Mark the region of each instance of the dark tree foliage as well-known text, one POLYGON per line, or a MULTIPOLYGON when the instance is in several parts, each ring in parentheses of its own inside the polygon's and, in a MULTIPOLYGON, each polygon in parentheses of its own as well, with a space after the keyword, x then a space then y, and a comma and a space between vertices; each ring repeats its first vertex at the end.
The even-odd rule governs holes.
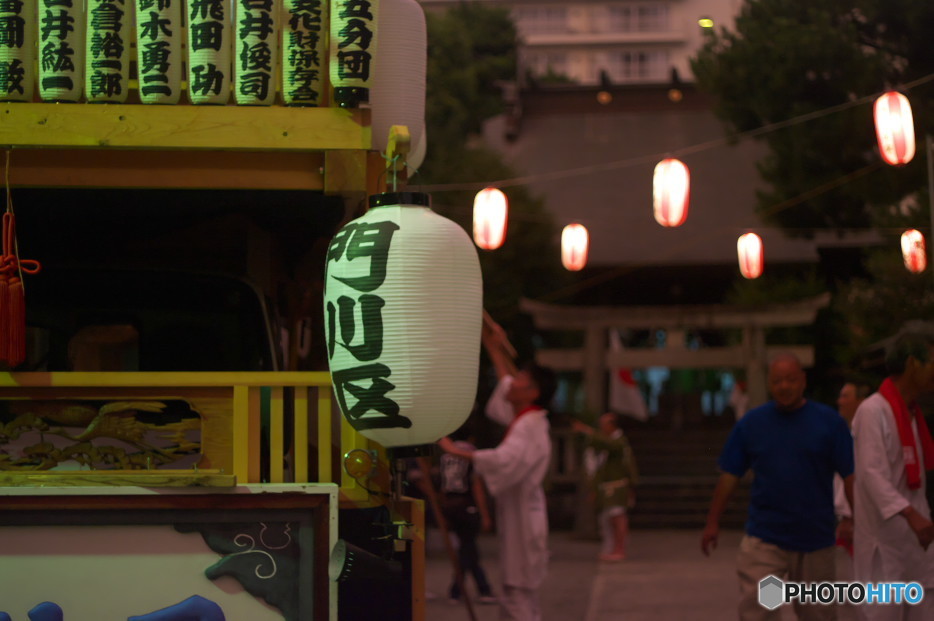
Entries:
POLYGON ((504 81, 514 80, 516 76, 517 36, 515 27, 506 9, 465 2, 456 5, 444 12, 427 14, 428 38, 428 95, 426 103, 426 123, 428 127, 428 147, 434 157, 442 150, 465 142, 468 136, 480 134, 484 121, 500 113, 503 108, 499 85, 504 81))
MULTIPOLYGON (((428 84, 426 106, 426 127, 428 146, 425 163, 413 178, 410 186, 477 183, 476 189, 460 191, 432 191, 433 209, 459 223, 468 234, 472 234, 472 207, 475 194, 485 182, 513 178, 517 175, 496 152, 480 145, 479 137, 485 122, 503 111, 502 83, 516 80, 516 31, 507 10, 475 3, 460 3, 443 13, 428 13, 428 84)), ((505 327, 524 360, 532 356, 534 330, 517 310, 520 297, 539 297, 560 287, 566 273, 561 267, 557 232, 542 199, 532 196, 524 186, 502 188, 509 200, 509 223, 505 245, 494 251, 478 250, 483 274, 485 309, 505 327)))
POLYGON ((750 131, 768 146, 767 154, 757 165, 763 184, 756 208, 765 221, 782 227, 788 234, 808 237, 819 229, 873 228, 882 240, 878 247, 864 251, 864 274, 851 280, 827 273, 826 284, 834 295, 831 322, 815 336, 821 357, 829 354, 833 364, 851 371, 865 365, 874 344, 894 333, 906 321, 929 318, 934 305, 931 269, 920 275, 909 274, 902 264, 898 244, 899 232, 912 225, 927 233, 931 230, 926 183, 925 135, 934 133, 934 23, 934 3, 907 0, 747 0, 734 26, 710 33, 692 64, 699 87, 713 96, 717 113, 732 135, 750 131), (889 89, 900 89, 911 101, 918 145, 917 157, 902 169, 886 165, 878 154, 871 108, 875 97, 889 89))
MULTIPOLYGON (((874 224, 875 211, 925 189, 923 142, 925 132, 934 130, 934 82, 923 82, 907 92, 913 107, 919 141, 919 157, 901 170, 883 164, 877 150, 872 118, 872 98, 888 88, 900 88, 934 72, 934 52, 929 43, 934 33, 934 4, 909 0, 749 0, 732 28, 711 32, 692 64, 699 87, 716 97, 716 111, 732 133, 747 132, 814 113, 815 119, 761 134, 770 151, 757 165, 765 187, 759 194, 757 208, 765 220, 783 227, 790 235, 809 236, 818 228, 864 228, 874 224), (842 110, 819 113, 842 105, 842 110)), ((923 223, 928 215, 919 207, 917 217, 923 223)))

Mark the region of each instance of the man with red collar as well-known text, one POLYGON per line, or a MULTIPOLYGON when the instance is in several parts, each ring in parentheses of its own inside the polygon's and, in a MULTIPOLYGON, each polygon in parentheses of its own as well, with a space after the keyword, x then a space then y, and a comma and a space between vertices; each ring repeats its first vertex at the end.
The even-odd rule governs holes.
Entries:
POLYGON ((466 452, 445 437, 438 443, 447 452, 472 460, 476 471, 483 479, 496 502, 496 522, 503 587, 500 599, 501 613, 500 618, 517 621, 541 621, 541 611, 538 591, 547 573, 547 543, 548 529, 546 499, 542 485, 550 461, 551 446, 546 408, 553 394, 555 385, 554 376, 549 370, 531 364, 518 370, 506 352, 507 343, 504 334, 498 325, 488 322, 483 331, 483 343, 497 371, 499 382, 487 406, 487 415, 508 427, 504 438, 496 448, 466 452))
POLYGON ((917 605, 897 604, 861 606, 860 610, 867 620, 934 620, 934 551, 927 549, 934 538, 934 530, 925 491, 926 470, 934 466, 934 446, 924 418, 915 400, 920 395, 934 390, 934 333, 920 328, 910 328, 899 333, 886 351, 886 367, 890 374, 877 391, 859 405, 853 423, 856 456, 855 499, 854 574, 857 580, 863 582, 919 582, 925 590, 924 600, 917 605))

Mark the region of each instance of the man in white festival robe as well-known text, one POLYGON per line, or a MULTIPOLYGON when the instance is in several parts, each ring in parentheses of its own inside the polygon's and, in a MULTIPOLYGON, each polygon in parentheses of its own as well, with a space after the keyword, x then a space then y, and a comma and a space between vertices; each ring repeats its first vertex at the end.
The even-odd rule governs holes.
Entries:
POLYGON ((447 452, 472 460, 476 471, 482 477, 495 501, 497 530, 503 587, 500 600, 501 618, 513 621, 541 621, 539 589, 547 573, 548 550, 547 546, 548 528, 546 500, 542 484, 550 462, 551 446, 546 406, 554 391, 554 378, 550 371, 531 365, 517 371, 502 345, 504 337, 498 325, 485 329, 483 341, 499 376, 499 382, 487 405, 487 416, 508 427, 505 436, 496 448, 465 452, 446 438, 438 443, 447 452))
POLYGON ((925 492, 926 469, 934 465, 934 449, 924 419, 915 403, 916 396, 934 389, 934 333, 901 332, 886 353, 886 365, 891 375, 877 391, 859 405, 853 423, 855 451, 854 501, 855 505, 854 574, 858 582, 917 582, 925 589, 924 600, 919 605, 893 604, 860 605, 856 607, 864 619, 875 621, 929 621, 934 619, 934 551, 928 548, 934 537, 934 529, 925 492), (901 434, 897 409, 904 416, 901 434))

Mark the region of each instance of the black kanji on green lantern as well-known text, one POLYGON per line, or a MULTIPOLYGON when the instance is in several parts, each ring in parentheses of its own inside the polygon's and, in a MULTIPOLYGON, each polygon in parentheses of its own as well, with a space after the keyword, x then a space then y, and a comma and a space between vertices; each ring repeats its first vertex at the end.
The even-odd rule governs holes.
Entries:
POLYGON ((385 305, 383 298, 372 294, 364 294, 359 297, 360 310, 363 328, 363 343, 359 345, 350 345, 356 334, 355 312, 358 301, 348 296, 340 296, 337 301, 337 309, 331 301, 327 305, 329 333, 328 345, 329 357, 333 357, 335 345, 339 344, 358 360, 363 361, 371 361, 379 358, 382 352, 383 340, 383 328, 381 310, 385 305), (341 342, 337 341, 334 328, 336 320, 339 320, 341 342))
MULTIPOLYGON (((64 9, 54 13, 51 9, 47 9, 41 18, 40 35, 43 42, 54 36, 61 40, 67 39, 69 33, 74 32, 74 26, 75 18, 69 14, 64 9)), ((47 2, 45 6, 51 6, 56 3, 47 2)), ((70 1, 66 6, 71 6, 70 1)))
POLYGON ((204 19, 221 20, 225 19, 223 0, 189 0, 189 15, 192 20, 197 18, 204 19))
POLYGON ((321 70, 323 50, 318 48, 323 44, 321 33, 324 26, 322 0, 295 0, 288 4, 288 29, 283 34, 283 42, 286 52, 283 79, 284 97, 289 105, 317 105, 321 88, 321 70))
POLYGON ((23 83, 25 76, 25 68, 22 62, 18 59, 14 59, 9 62, 0 62, 0 92, 9 93, 17 92, 21 94, 25 94, 23 83))
POLYGON ((348 223, 333 239, 328 250, 327 261, 338 260, 346 253, 348 261, 369 256, 369 272, 366 276, 350 277, 334 277, 339 281, 359 291, 371 292, 380 286, 385 281, 389 250, 394 232, 399 229, 399 224, 389 221, 370 223, 348 223))
POLYGON ((342 411, 356 430, 384 428, 409 428, 413 425, 410 419, 399 414, 399 405, 384 395, 396 386, 382 378, 392 375, 390 369, 386 364, 374 363, 343 370, 333 371, 332 376, 336 396, 342 411), (348 409, 345 391, 358 400, 348 409), (372 411, 380 412, 381 416, 366 415, 372 411), (368 380, 368 387, 361 384, 368 380))
POLYGON ((8 12, 13 14, 0 16, 0 46, 10 48, 20 48, 24 45, 25 39, 25 20, 20 13, 22 8, 22 2, 18 1, 16 3, 8 2, 0 2, 0 11, 8 12))
POLYGON ((332 273, 328 276, 360 293, 357 298, 345 294, 326 302, 328 355, 332 362, 338 345, 349 353, 355 360, 365 364, 342 369, 332 369, 332 377, 337 398, 342 411, 356 430, 380 428, 408 428, 412 426, 411 420, 399 414, 399 404, 385 395, 396 387, 386 379, 393 373, 390 367, 377 361, 383 353, 384 330, 382 312, 386 300, 373 292, 383 284, 387 275, 388 257, 394 233, 401 227, 393 221, 365 223, 349 223, 336 234, 328 248, 327 261, 346 266, 354 261, 369 260, 365 275, 358 276, 342 276, 332 273), (348 394, 357 400, 352 406, 348 406, 347 399, 348 394), (353 344, 354 340, 362 331, 362 343, 353 344), (358 330, 358 314, 362 330, 358 330))
POLYGON ((189 87, 193 92, 205 95, 210 93, 219 94, 224 80, 224 73, 213 64, 206 64, 192 67, 192 79, 189 87))

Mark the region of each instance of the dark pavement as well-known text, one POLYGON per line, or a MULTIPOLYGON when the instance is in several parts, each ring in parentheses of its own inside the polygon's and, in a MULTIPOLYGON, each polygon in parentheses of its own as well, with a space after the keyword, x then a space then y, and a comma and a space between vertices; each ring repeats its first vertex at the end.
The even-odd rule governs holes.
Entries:
MULTIPOLYGON (((735 619, 738 590, 734 566, 735 557, 742 532, 722 531, 719 548, 708 558, 700 552, 700 530, 637 530, 632 533, 628 558, 618 563, 598 562, 599 542, 576 539, 568 532, 552 532, 550 539, 552 554, 549 574, 542 589, 543 621, 725 621, 735 619)), ((429 534, 426 568, 427 603, 426 616, 428 621, 458 621, 471 619, 463 603, 453 604, 447 600, 447 590, 451 576, 451 567, 439 531, 432 529, 429 534)), ((496 539, 494 535, 482 535, 480 541, 483 565, 494 588, 498 590, 499 580, 496 539)), ((473 601, 477 621, 492 621, 498 618, 497 605, 483 605, 473 601)), ((837 621, 850 621, 852 614, 841 610, 837 621)), ((783 620, 795 619, 792 611, 785 606, 783 620)))

